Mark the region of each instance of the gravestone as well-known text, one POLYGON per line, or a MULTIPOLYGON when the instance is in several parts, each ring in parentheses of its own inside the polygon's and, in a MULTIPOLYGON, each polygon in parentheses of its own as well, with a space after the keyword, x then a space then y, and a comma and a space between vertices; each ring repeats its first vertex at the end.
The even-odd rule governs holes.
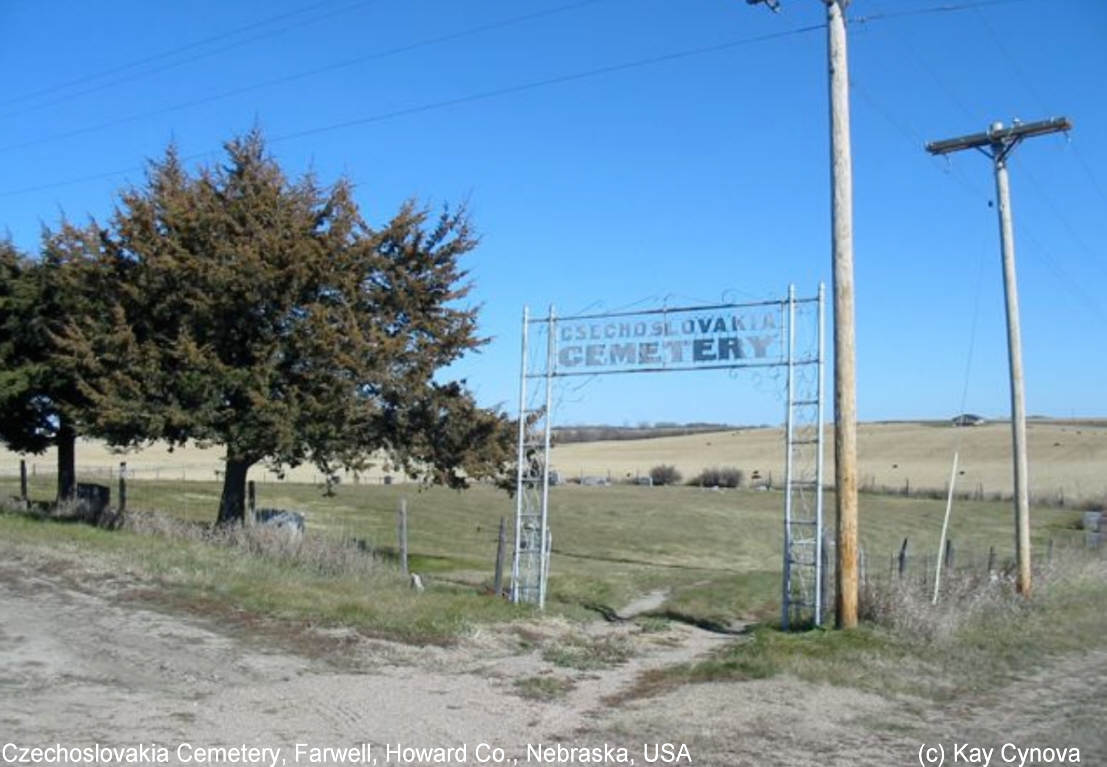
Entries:
POLYGON ((1086 511, 1083 515, 1083 526, 1085 533, 1085 547, 1093 549, 1097 549, 1103 544, 1104 533, 1103 529, 1104 525, 1103 513, 1100 509, 1095 511, 1086 511))
POLYGON ((76 487, 76 510, 81 517, 92 521, 98 521, 110 502, 110 487, 92 483, 78 483, 76 487))
POLYGON ((270 508, 258 508, 255 517, 257 525, 263 525, 291 533, 298 536, 303 534, 305 517, 302 513, 290 510, 270 508))

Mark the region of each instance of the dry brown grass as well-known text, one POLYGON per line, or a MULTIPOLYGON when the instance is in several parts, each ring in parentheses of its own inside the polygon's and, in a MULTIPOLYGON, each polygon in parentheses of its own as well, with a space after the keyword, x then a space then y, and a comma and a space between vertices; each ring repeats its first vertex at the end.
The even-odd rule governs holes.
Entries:
MULTIPOLYGON (((1009 424, 997 422, 975 427, 956 428, 940 423, 862 423, 859 428, 859 474, 862 485, 899 491, 908 485, 913 492, 947 487, 953 451, 959 446, 960 454, 957 490, 989 497, 1011 493, 1011 437, 1009 424)), ((713 465, 728 465, 744 470, 749 478, 756 470, 764 480, 771 472, 775 485, 783 483, 783 435, 779 428, 763 428, 642 440, 567 444, 555 447, 553 461, 564 477, 611 474, 614 480, 648 474, 649 468, 660 463, 671 464, 686 477, 693 477, 713 465)), ((1090 500, 1107 501, 1107 484, 1102 473, 1107 461, 1107 422, 1077 423, 1033 420, 1027 425, 1031 493, 1052 504, 1063 497, 1067 506, 1090 500)), ((831 429, 828 425, 825 443, 825 473, 832 478, 834 469, 831 429)))

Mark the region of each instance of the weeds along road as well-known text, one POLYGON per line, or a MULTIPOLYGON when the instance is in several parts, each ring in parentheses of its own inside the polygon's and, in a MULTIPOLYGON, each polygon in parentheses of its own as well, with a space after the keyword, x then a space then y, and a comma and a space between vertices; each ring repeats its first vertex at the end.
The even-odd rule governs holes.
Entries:
POLYGON ((642 744, 663 741, 686 744, 696 765, 912 765, 920 740, 1079 746, 1084 764, 1107 764, 1104 727, 1107 653, 1102 650, 1060 657, 1030 675, 978 696, 941 703, 883 696, 830 685, 809 685, 787 677, 751 681, 685 685, 651 698, 620 696, 648 671, 706 655, 725 642, 742 641, 679 625, 662 632, 626 635, 627 624, 574 627, 552 619, 479 632, 452 648, 419 648, 367 639, 352 633, 199 612, 198 607, 157 601, 156 592, 134 578, 84 570, 79 562, 0 545, 0 742, 30 746, 176 744, 280 746, 286 764, 294 764, 295 743, 340 747, 361 743, 470 747, 483 741, 503 747, 507 758, 527 762, 526 743, 626 746, 640 765, 642 744), (624 663, 606 668, 567 671, 548 662, 532 647, 571 631, 583 631, 594 639, 622 633, 632 650, 624 663), (543 678, 565 680, 561 693, 534 700, 520 693, 518 678, 535 679, 534 690, 546 689, 543 678))

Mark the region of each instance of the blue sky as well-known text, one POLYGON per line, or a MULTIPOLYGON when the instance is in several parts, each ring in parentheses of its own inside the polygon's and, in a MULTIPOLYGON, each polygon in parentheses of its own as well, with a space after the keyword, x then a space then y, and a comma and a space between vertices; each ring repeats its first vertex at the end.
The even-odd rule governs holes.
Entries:
MULTIPOLYGON (((260 123, 277 158, 292 175, 313 167, 324 182, 347 174, 368 221, 380 224, 409 196, 433 206, 467 200, 483 243, 467 260, 489 346, 455 366, 485 404, 513 407, 517 397, 520 311, 557 305, 559 312, 781 296, 791 281, 807 296, 829 277, 829 187, 824 9, 819 0, 782 0, 778 15, 738 0, 605 0, 528 3, 368 0, 154 3, 9 0, 0 5, 0 64, 9 75, 0 106, 0 221, 20 248, 37 251, 40 226, 66 215, 107 219, 120 185, 141 181, 141 164, 175 140, 185 156, 210 163, 223 140, 260 123)), ((976 152, 931 159, 922 143, 983 130, 991 121, 1069 116, 1073 133, 1028 140, 1017 150, 1011 168, 1029 412, 1033 414, 1106 416, 1107 257, 1107 5, 1100 0, 854 0, 849 11, 854 165, 859 409, 862 420, 950 416, 960 408, 967 377, 966 409, 995 417, 1009 411, 998 236, 990 162, 976 152), (954 11, 907 13, 943 6, 973 6, 954 11)), ((714 372, 581 380, 558 392, 560 423, 710 420, 776 424, 784 413, 774 380, 714 372)))

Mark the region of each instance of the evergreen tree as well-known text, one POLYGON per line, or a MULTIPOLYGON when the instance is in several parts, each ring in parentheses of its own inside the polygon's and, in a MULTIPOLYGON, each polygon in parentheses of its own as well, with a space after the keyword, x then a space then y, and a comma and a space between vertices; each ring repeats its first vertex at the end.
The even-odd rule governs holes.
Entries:
POLYGON ((70 326, 91 337, 95 335, 93 328, 100 326, 111 301, 99 268, 98 234, 94 224, 82 230, 64 221, 56 232, 44 229, 42 255, 35 261, 18 252, 10 242, 0 243, 0 438, 14 452, 41 453, 53 445, 57 450, 57 498, 60 503, 74 498, 76 488, 75 445, 78 432, 88 421, 89 401, 80 387, 81 368, 63 342, 70 326))
POLYGON ((218 520, 223 523, 242 519, 248 468, 263 461, 275 467, 311 461, 329 476, 337 467, 360 468, 374 450, 382 450, 408 470, 460 488, 473 474, 495 474, 511 459, 511 430, 503 415, 482 410, 460 383, 435 383, 434 373, 484 342, 476 334, 476 310, 457 307, 469 290, 458 259, 477 244, 464 210, 442 213, 435 221, 414 204, 406 203, 383 229, 373 230, 362 219, 345 180, 324 189, 309 175, 292 183, 266 151, 257 131, 226 144, 226 164, 187 173, 173 148, 149 168, 145 185, 124 191, 114 218, 107 257, 122 286, 111 328, 93 334, 71 333, 74 355, 97 364, 83 388, 97 405, 97 431, 117 445, 161 439, 177 446, 189 440, 226 447, 226 464, 218 520))

